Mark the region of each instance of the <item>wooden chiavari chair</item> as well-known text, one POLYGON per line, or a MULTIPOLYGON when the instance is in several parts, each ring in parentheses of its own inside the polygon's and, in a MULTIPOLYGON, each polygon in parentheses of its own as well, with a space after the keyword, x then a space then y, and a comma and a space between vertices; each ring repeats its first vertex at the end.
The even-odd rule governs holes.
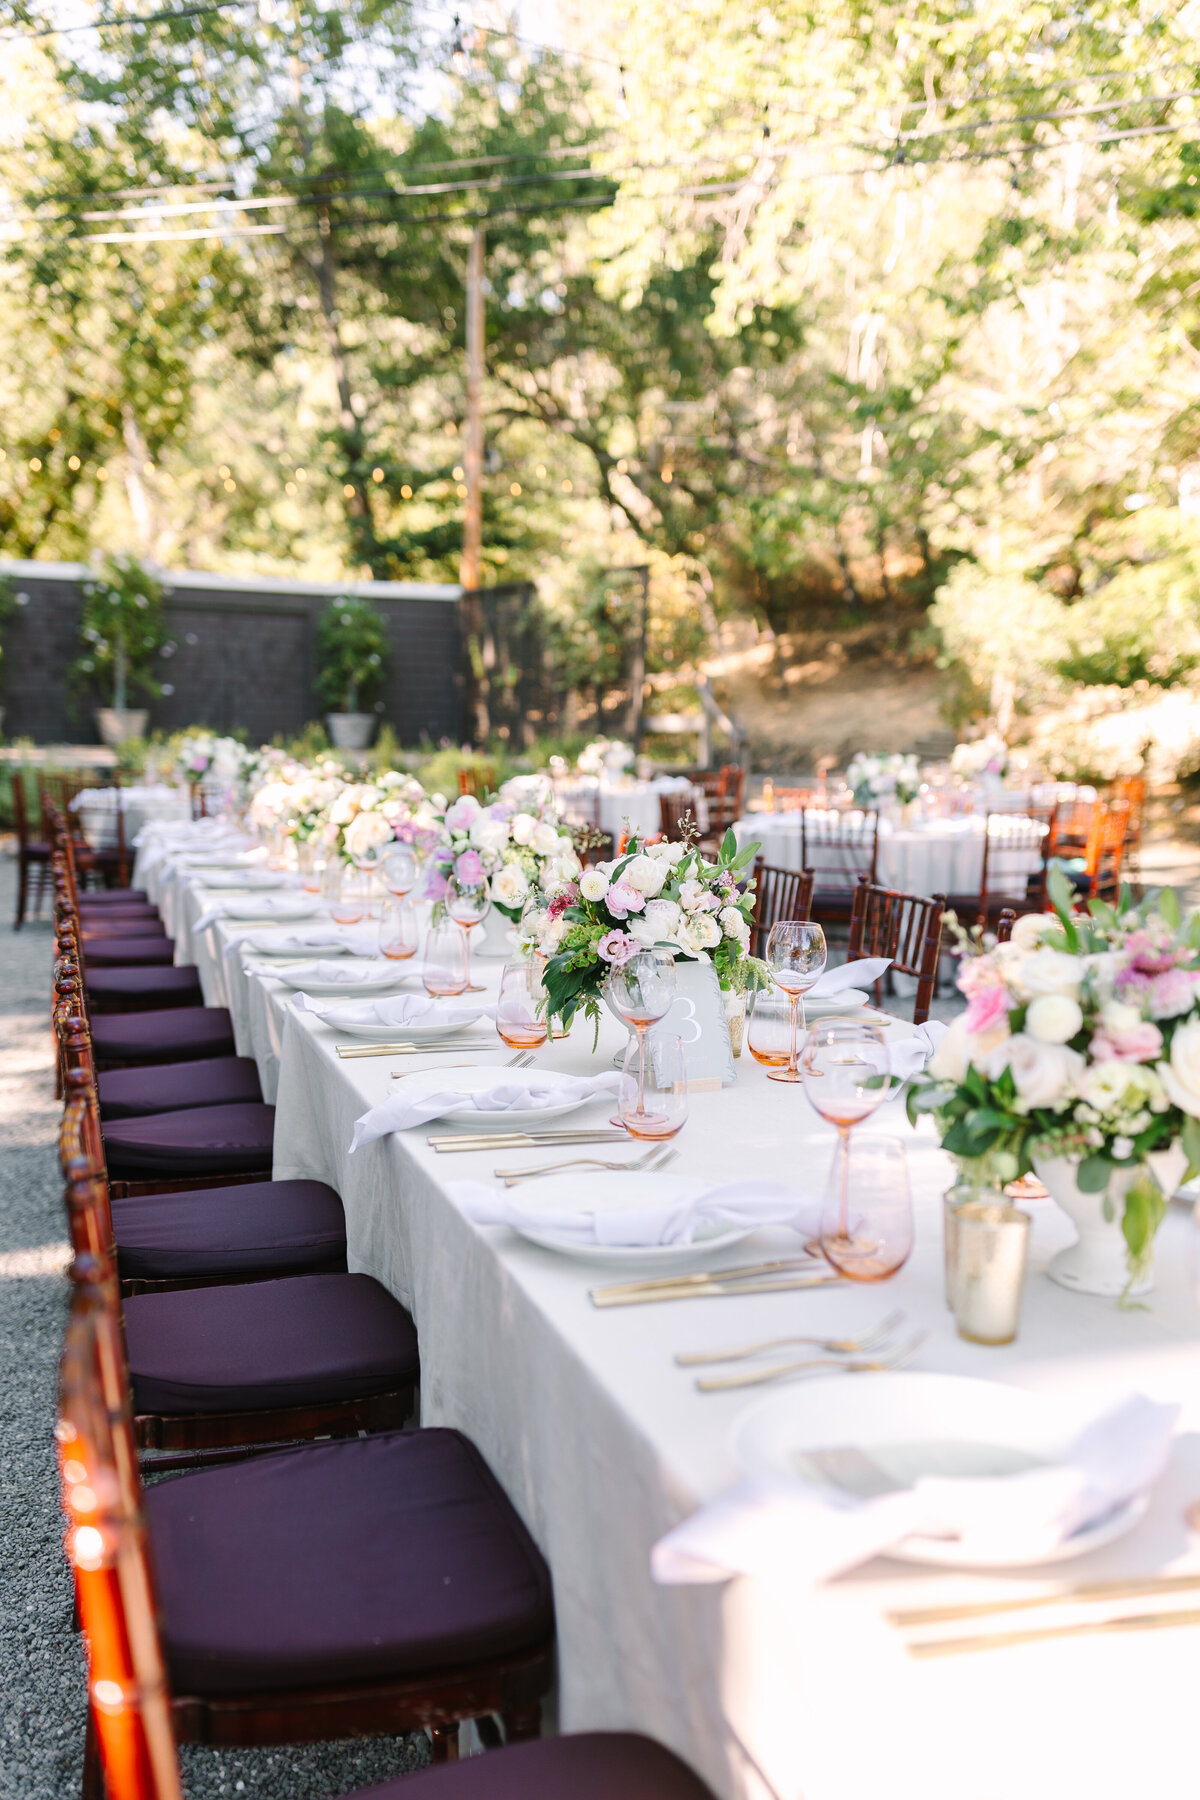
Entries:
MULTIPOLYGON (((913 1023, 918 1026, 928 1019, 935 991, 946 901, 944 894, 925 898, 879 887, 862 878, 855 891, 851 918, 848 960, 880 956, 891 957, 891 972, 914 976, 918 983, 914 1002, 913 1023)), ((877 998, 881 987, 876 983, 877 998)))
POLYGON ((813 871, 796 871, 769 866, 760 855, 754 863, 755 905, 752 929, 751 954, 762 959, 764 955, 771 927, 782 920, 812 918, 813 890, 813 871))
POLYGON ((1128 876, 1135 881, 1140 878, 1140 857, 1148 783, 1143 776, 1119 778, 1113 785, 1113 801, 1125 804, 1128 808, 1122 860, 1122 865, 1128 876))
POLYGON ((51 890, 51 845, 48 837, 36 837, 30 820, 24 769, 15 766, 11 777, 14 817, 17 836, 18 856, 16 910, 13 929, 19 930, 25 920, 29 902, 32 897, 35 917, 40 917, 43 898, 51 890))
MULTIPOLYGON (((1049 847, 1053 832, 1053 809, 1048 815, 1027 817, 1004 813, 987 813, 983 838, 981 886, 974 909, 975 922, 985 928, 994 924, 1001 912, 1009 908, 1015 913, 1039 912, 1046 909, 1049 847)), ((967 912, 966 908, 952 895, 951 910, 967 912)))
POLYGON ((845 924, 851 917, 858 884, 863 881, 874 883, 877 860, 879 815, 875 812, 839 813, 823 810, 803 809, 798 816, 800 829, 800 865, 814 873, 814 917, 823 923, 845 924))
POLYGON ((1086 891, 1089 898, 1097 898, 1115 903, 1120 897, 1122 865, 1129 814, 1126 802, 1118 802, 1110 806, 1098 801, 1093 810, 1093 817, 1085 852, 1086 891))
POLYGON ((661 829, 662 836, 671 842, 683 842, 685 826, 696 827, 694 802, 690 796, 677 793, 667 793, 659 795, 661 829))

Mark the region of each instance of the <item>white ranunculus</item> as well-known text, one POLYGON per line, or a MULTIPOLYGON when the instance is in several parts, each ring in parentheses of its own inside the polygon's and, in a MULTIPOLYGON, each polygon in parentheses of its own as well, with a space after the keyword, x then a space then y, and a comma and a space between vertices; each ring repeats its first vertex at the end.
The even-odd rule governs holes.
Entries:
POLYGON ((1082 960, 1067 953, 1043 947, 1034 951, 1017 964, 1013 972, 1021 997, 1030 999, 1043 994, 1065 994, 1073 997, 1077 995, 1085 970, 1082 960))
POLYGON ((630 859, 621 878, 647 899, 658 896, 664 884, 665 872, 661 863, 644 854, 640 854, 630 859))
POLYGON ((1066 1044, 1082 1029, 1083 1013, 1077 1001, 1064 993, 1041 994, 1031 1002, 1026 1012, 1025 1031, 1040 1042, 1051 1044, 1066 1044))
POLYGON ((509 830, 508 821, 501 819, 494 819, 484 814, 472 824, 469 834, 469 841, 475 848, 488 853, 497 853, 508 847, 509 839, 509 830))
POLYGON ((742 939, 749 935, 749 927, 744 915, 737 907, 729 905, 721 909, 718 916, 720 925, 725 934, 742 939))
POLYGON ((492 900, 501 906, 511 908, 520 906, 528 894, 529 884, 524 871, 517 863, 505 864, 492 878, 490 888, 492 900))
POLYGON ((543 821, 535 825, 530 842, 535 852, 542 856, 550 856, 556 853, 558 846, 558 832, 554 826, 543 821))
POLYGON ((688 879, 682 883, 679 892, 680 903, 685 912, 694 912, 702 906, 708 891, 701 882, 694 879, 688 879))
POLYGON ((345 829, 344 840, 346 853, 353 858, 361 856, 391 841, 394 835, 391 825, 379 812, 360 812, 345 829))
POLYGON ((1178 1027, 1173 1034, 1169 1060, 1156 1065, 1158 1074, 1169 1099, 1184 1112, 1195 1117, 1200 1117, 1200 1021, 1193 1021, 1178 1027))
POLYGON ((927 1071, 935 1080, 958 1084, 964 1079, 970 1062, 970 1038, 965 1027, 965 1014, 960 1014, 952 1020, 927 1063, 927 1071))
POLYGON ((511 821, 511 835, 514 842, 518 845, 523 847, 528 845, 531 841, 538 822, 535 817, 527 812, 516 812, 511 821))
POLYGON ((1055 914, 1030 914, 1019 916, 1013 925, 1010 942, 1023 952, 1031 952, 1036 949, 1042 938, 1052 931, 1060 927, 1060 922, 1055 914))
POLYGON ((602 900, 609 887, 609 876, 597 867, 589 867, 583 871, 579 879, 581 893, 584 899, 594 903, 602 900))
POLYGON ((1019 1033, 1007 1039, 992 1053, 987 1071, 991 1079, 997 1079, 1006 1066, 1011 1069, 1019 1100, 1028 1108, 1055 1108, 1072 1095, 1085 1067, 1083 1055, 1063 1045, 1042 1042, 1024 1033, 1019 1033))
POLYGON ((690 946, 706 950, 712 949, 719 945, 723 935, 716 919, 710 912, 700 912, 685 919, 681 928, 681 939, 690 946))

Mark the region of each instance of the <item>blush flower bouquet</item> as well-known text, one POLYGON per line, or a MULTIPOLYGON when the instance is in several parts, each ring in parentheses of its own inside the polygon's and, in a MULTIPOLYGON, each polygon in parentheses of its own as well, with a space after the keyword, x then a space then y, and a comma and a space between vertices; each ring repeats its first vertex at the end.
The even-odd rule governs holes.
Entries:
POLYGON ((368 856, 401 837, 425 798, 425 791, 420 782, 410 775, 390 770, 377 775, 368 783, 346 783, 328 810, 323 834, 330 849, 347 861, 368 856))
POLYGON ((1080 1192, 1105 1196, 1105 1217, 1114 1216, 1118 1193, 1123 1193, 1122 1225, 1131 1280, 1145 1272, 1166 1203, 1150 1166, 1159 1153, 1179 1148, 1189 1173, 1200 1172, 1200 911, 1181 921, 1177 899, 1168 889, 1148 896, 1136 907, 1127 896, 1118 908, 1093 899, 1086 914, 1074 912, 1075 892, 1057 870, 1047 883, 1054 912, 1018 918, 1009 944, 963 937, 958 987, 967 1000, 966 1010, 951 1023, 924 1072, 911 1084, 909 1115, 932 1114, 944 1147, 966 1172, 997 1186, 1052 1158, 1069 1161, 1080 1192))
POLYGON ((597 1020, 601 992, 610 973, 644 948, 665 947, 681 958, 712 963, 722 989, 747 991, 771 985, 767 966, 748 955, 754 908, 754 881, 746 877, 759 847, 757 842, 740 851, 731 830, 723 839, 717 863, 706 862, 691 841, 651 843, 634 839, 620 858, 590 866, 574 877, 547 888, 545 908, 525 918, 528 947, 546 959, 544 978, 550 1013, 568 1026, 578 1010, 597 1020))
POLYGON ((852 792, 855 805, 864 809, 876 807, 880 802, 893 799, 904 805, 916 799, 920 789, 919 765, 916 756, 897 753, 883 754, 857 753, 847 767, 846 781, 852 792))
POLYGON ((554 886, 577 879, 581 868, 573 840, 562 828, 557 813, 546 801, 539 802, 533 790, 521 789, 484 805, 473 795, 462 795, 440 815, 440 842, 432 857, 424 897, 442 905, 451 877, 472 883, 487 879, 491 903, 513 923, 519 920, 530 893, 547 884, 554 886))

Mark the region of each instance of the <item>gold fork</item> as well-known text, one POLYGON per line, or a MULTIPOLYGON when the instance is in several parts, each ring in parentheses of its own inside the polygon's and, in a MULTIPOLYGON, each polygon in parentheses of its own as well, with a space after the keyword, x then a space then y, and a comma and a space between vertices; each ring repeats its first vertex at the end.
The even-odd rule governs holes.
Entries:
POLYGON ((674 1359, 677 1365, 685 1367, 741 1360, 772 1350, 792 1345, 812 1346, 827 1352, 860 1353, 872 1351, 888 1339, 904 1321, 904 1312, 894 1311, 869 1334, 859 1338, 826 1338, 810 1336, 787 1336, 718 1351, 702 1351, 676 1354, 674 1359))
POLYGON ((592 1158, 578 1158, 528 1169, 493 1170, 494 1178, 503 1179, 506 1188, 521 1184, 525 1181, 562 1170, 579 1167, 619 1172, 647 1171, 652 1169, 656 1172, 662 1169, 678 1155, 678 1151, 659 1145, 631 1162, 606 1161, 592 1158))
POLYGON ((892 1371, 907 1366, 929 1334, 921 1332, 885 1358, 844 1361, 831 1357, 809 1359, 771 1366, 767 1369, 731 1376, 698 1378, 695 1384, 699 1391, 707 1392, 720 1391, 765 1384, 780 1378, 814 1369, 829 1368, 851 1373, 892 1371))

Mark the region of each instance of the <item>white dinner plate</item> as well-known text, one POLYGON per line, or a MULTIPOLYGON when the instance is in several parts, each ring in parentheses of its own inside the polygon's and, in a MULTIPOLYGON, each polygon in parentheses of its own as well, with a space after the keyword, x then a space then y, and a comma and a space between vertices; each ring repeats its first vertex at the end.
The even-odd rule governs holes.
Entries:
MULTIPOLYGON (((818 1480, 804 1460, 806 1452, 850 1445, 869 1453, 897 1446, 919 1447, 930 1454, 930 1468, 939 1474, 992 1475, 1059 1462, 1081 1426, 1077 1415, 1046 1397, 1000 1383, 947 1375, 897 1372, 852 1381, 836 1375, 803 1383, 757 1402, 737 1417, 730 1436, 734 1455, 747 1471, 792 1474, 818 1480)), ((886 1553, 897 1559, 955 1567, 1032 1567, 1032 1563, 980 1542, 912 1536, 886 1553)), ((1151 1501, 1149 1493, 1140 1495, 1034 1560, 1038 1565, 1072 1559, 1126 1534, 1145 1514, 1151 1501)))
POLYGON ((319 899, 300 895, 256 896, 248 893, 243 896, 221 897, 222 917, 230 921, 243 922, 252 921, 258 923, 289 922, 314 916, 322 910, 319 899))
MULTIPOLYGON (((416 1042, 436 1039, 468 1030, 481 1015, 465 1013, 452 1022, 439 1024, 387 1025, 376 1022, 343 1023, 332 1027, 340 1034, 382 1044, 416 1042)), ((499 1047, 500 1039, 479 1032, 479 1049, 491 1049, 499 1047)))
POLYGON ((335 979, 322 979, 312 973, 316 960, 326 960, 322 957, 305 963, 296 963, 271 970, 273 977, 292 989, 319 996, 326 995, 350 996, 380 992, 396 986, 399 980, 398 965, 388 961, 380 962, 345 958, 345 970, 335 979))
MULTIPOLYGON (((439 1115, 441 1119, 487 1131, 522 1131, 537 1127, 577 1110, 597 1096, 586 1096, 580 1099, 557 1103, 547 1107, 516 1110, 481 1110, 471 1107, 453 1108, 439 1115)), ((416 1071, 405 1079, 419 1085, 405 1090, 408 1098, 418 1091, 435 1092, 446 1087, 468 1092, 491 1085, 502 1070, 502 1065, 481 1065, 442 1072, 437 1069, 416 1071)), ((512 1072, 513 1078, 520 1081, 521 1071, 515 1068, 512 1072)), ((611 1096, 601 1094, 602 1098, 611 1105, 611 1096)), ((505 1049, 497 1037, 496 1050, 505 1049)))
POLYGON ((828 997, 805 997, 805 1013, 808 1020, 854 1012, 870 1004, 867 991, 852 988, 828 997))
MULTIPOLYGON (((544 1177, 529 1186, 530 1195, 564 1212, 618 1211, 645 1199, 647 1186, 652 1183, 655 1198, 688 1200, 712 1185, 704 1178, 640 1172, 631 1175, 612 1172, 563 1171, 562 1176, 544 1177)), ((700 1229, 690 1244, 608 1245, 584 1243, 550 1228, 518 1226, 519 1234, 535 1245, 584 1261, 629 1267, 673 1268, 693 1264, 709 1255, 734 1246, 750 1234, 752 1227, 715 1224, 700 1229)), ((619 1144, 596 1147, 596 1155, 607 1160, 619 1144)), ((578 1154, 587 1155, 588 1149, 581 1147, 578 1154)))
POLYGON ((189 871, 191 879, 208 888, 244 889, 251 892, 268 892, 291 885, 291 878, 286 872, 240 868, 232 869, 202 868, 189 871))

